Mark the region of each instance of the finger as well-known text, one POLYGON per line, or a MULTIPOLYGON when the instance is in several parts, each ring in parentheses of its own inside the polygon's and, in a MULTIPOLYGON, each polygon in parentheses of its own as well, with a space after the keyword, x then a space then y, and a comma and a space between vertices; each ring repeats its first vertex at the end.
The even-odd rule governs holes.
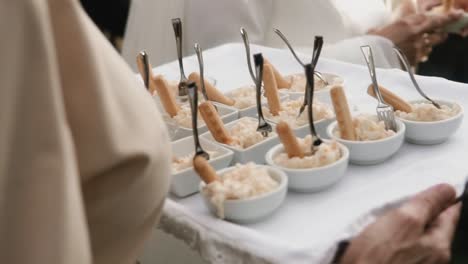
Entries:
POLYGON ((457 204, 450 207, 440 214, 436 219, 429 227, 427 231, 426 236, 430 239, 434 239, 440 241, 444 241, 451 242, 453 239, 458 222, 460 217, 462 205, 461 203, 457 203, 457 204))
POLYGON ((441 15, 437 14, 425 15, 425 19, 418 24, 416 25, 417 31, 418 32, 427 32, 434 31, 442 27, 459 19, 461 16, 460 12, 456 11, 451 11, 447 14, 443 14, 441 15))
POLYGON ((437 218, 430 226, 425 234, 421 237, 420 242, 422 247, 426 249, 425 251, 430 252, 429 258, 424 261, 424 263, 432 263, 436 264, 445 263, 449 263, 451 256, 451 246, 454 235, 459 218, 460 217, 461 203, 459 203, 443 211, 437 218))
POLYGON ((454 188, 447 184, 439 184, 428 189, 420 193, 415 196, 408 202, 403 205, 399 210, 403 213, 407 215, 413 216, 418 219, 424 224, 431 223, 437 216, 454 202, 456 198, 456 194, 454 188))
POLYGON ((442 1, 440 0, 431 0, 427 1, 424 1, 423 5, 422 3, 421 6, 423 11, 428 11, 437 6, 441 5, 442 3, 442 1))
POLYGON ((444 33, 437 33, 433 34, 429 34, 427 37, 427 43, 425 43, 429 46, 434 46, 439 44, 443 42, 448 38, 448 34, 444 33))

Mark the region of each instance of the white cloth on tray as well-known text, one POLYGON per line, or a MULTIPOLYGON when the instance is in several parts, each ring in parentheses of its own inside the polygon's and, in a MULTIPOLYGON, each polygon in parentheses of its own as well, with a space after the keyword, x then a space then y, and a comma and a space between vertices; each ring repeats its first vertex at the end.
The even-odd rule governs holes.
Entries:
MULTIPOLYGON (((265 263, 329 263, 334 253, 336 244, 342 239, 355 235, 386 208, 411 195, 437 183, 447 182, 456 187, 461 192, 468 172, 468 140, 466 136, 468 129, 468 123, 464 122, 459 131, 444 144, 432 146, 421 146, 405 143, 396 156, 382 164, 371 166, 350 166, 345 177, 339 184, 323 192, 312 194, 302 194, 289 192, 284 203, 273 216, 256 224, 240 225, 217 219, 209 213, 198 194, 182 199, 170 197, 166 203, 160 228, 186 241, 189 246, 199 251, 204 258, 214 263, 265 263)), ((206 75, 216 79, 220 90, 227 91, 252 82, 247 69, 243 46, 239 44, 229 44, 204 52, 206 75)), ((345 88, 352 96, 352 103, 357 104, 361 111, 373 111, 376 101, 365 93, 370 80, 367 68, 331 60, 321 59, 317 70, 338 74, 345 79, 345 88)), ((441 98, 458 101, 463 107, 468 108, 468 85, 448 81, 444 79, 417 76, 419 83, 427 93, 435 98, 441 98)), ((395 70, 378 70, 377 74, 380 84, 393 90, 407 99, 420 99, 411 83, 406 72, 395 70)), ((258 46, 252 46, 252 53, 261 52, 283 73, 293 73, 303 71, 291 55, 286 51, 258 46)), ((165 74, 168 79, 179 80, 178 66, 175 62, 154 69, 156 74, 165 74)), ((189 57, 184 60, 187 74, 198 69, 196 57, 189 57)))

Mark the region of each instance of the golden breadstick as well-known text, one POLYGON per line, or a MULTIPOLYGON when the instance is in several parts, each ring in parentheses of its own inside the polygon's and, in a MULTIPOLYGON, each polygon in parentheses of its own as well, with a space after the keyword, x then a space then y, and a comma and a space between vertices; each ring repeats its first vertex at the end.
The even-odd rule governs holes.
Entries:
POLYGON ((174 94, 171 90, 170 86, 163 76, 159 75, 154 78, 155 86, 160 98, 160 100, 164 108, 168 114, 172 117, 176 116, 180 108, 179 107, 176 102, 176 100, 174 94))
MULTIPOLYGON (((153 77, 154 79, 151 63, 148 61, 149 74, 148 79, 148 87, 147 87, 151 95, 155 94, 156 90, 156 89, 153 77)), ((145 71, 145 65, 143 56, 140 52, 137 56, 137 64, 139 72, 143 80, 144 80, 146 72, 145 71)))
POLYGON ((342 86, 335 86, 330 90, 330 94, 334 108, 337 122, 340 133, 342 138, 346 140, 356 140, 355 130, 354 129, 353 122, 346 97, 342 86))
POLYGON ((443 3, 443 11, 445 12, 449 12, 453 7, 454 1, 452 0, 444 0, 443 3))
POLYGON ((273 70, 277 85, 279 89, 284 89, 284 88, 288 89, 291 88, 291 82, 285 79, 280 73, 268 60, 264 58, 264 66, 267 65, 271 66, 272 70, 273 70))
POLYGON ((230 144, 232 141, 232 139, 225 127, 218 113, 211 102, 205 101, 199 105, 199 110, 201 115, 213 137, 216 141, 225 144, 230 144))
POLYGON ((280 99, 278 93, 277 85, 273 70, 271 66, 267 64, 264 65, 263 74, 263 78, 265 93, 266 99, 267 97, 268 106, 272 115, 276 116, 278 115, 281 108, 280 99))
MULTIPOLYGON (((235 100, 231 99, 232 98, 227 97, 219 91, 219 90, 206 80, 204 82, 207 95, 209 100, 221 103, 227 105, 232 106, 235 104, 235 100)), ((197 72, 193 72, 189 75, 188 79, 196 83, 197 87, 201 90, 201 80, 200 76, 197 72)))
POLYGON ((277 132, 280 140, 284 147, 286 152, 287 153, 289 158, 296 157, 302 158, 304 157, 304 153, 294 133, 290 127, 286 122, 282 121, 277 124, 276 129, 277 132))
POLYGON ((202 180, 207 184, 209 184, 215 181, 219 180, 219 178, 214 169, 203 156, 196 156, 193 161, 193 165, 195 170, 202 180))
MULTIPOLYGON (((395 111, 398 110, 409 113, 412 112, 412 106, 403 99, 390 91, 387 89, 379 85, 380 91, 385 102, 389 104, 393 107, 395 111)), ((374 91, 372 83, 368 88, 368 94, 375 98, 376 98, 374 91)))

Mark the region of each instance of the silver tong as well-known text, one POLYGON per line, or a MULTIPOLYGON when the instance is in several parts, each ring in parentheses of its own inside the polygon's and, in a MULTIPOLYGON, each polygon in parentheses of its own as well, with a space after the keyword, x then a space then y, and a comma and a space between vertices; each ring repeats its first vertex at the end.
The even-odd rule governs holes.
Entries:
POLYGON ((195 156, 193 157, 201 156, 205 158, 207 160, 211 159, 209 155, 206 151, 205 152, 201 146, 199 139, 198 128, 198 93, 196 84, 193 82, 188 82, 187 84, 187 88, 190 105, 191 109, 192 119, 192 128, 195 147, 195 156))

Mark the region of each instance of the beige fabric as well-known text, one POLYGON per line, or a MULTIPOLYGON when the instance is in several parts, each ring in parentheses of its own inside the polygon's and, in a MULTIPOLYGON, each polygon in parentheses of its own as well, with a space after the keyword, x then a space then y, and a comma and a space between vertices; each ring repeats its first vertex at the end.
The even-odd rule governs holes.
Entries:
POLYGON ((76 0, 1 0, 0 5, 0 130, 0 263, 70 264, 105 263, 134 263, 141 247, 159 216, 168 187, 170 147, 165 127, 151 98, 135 79, 132 72, 89 20, 76 0))

